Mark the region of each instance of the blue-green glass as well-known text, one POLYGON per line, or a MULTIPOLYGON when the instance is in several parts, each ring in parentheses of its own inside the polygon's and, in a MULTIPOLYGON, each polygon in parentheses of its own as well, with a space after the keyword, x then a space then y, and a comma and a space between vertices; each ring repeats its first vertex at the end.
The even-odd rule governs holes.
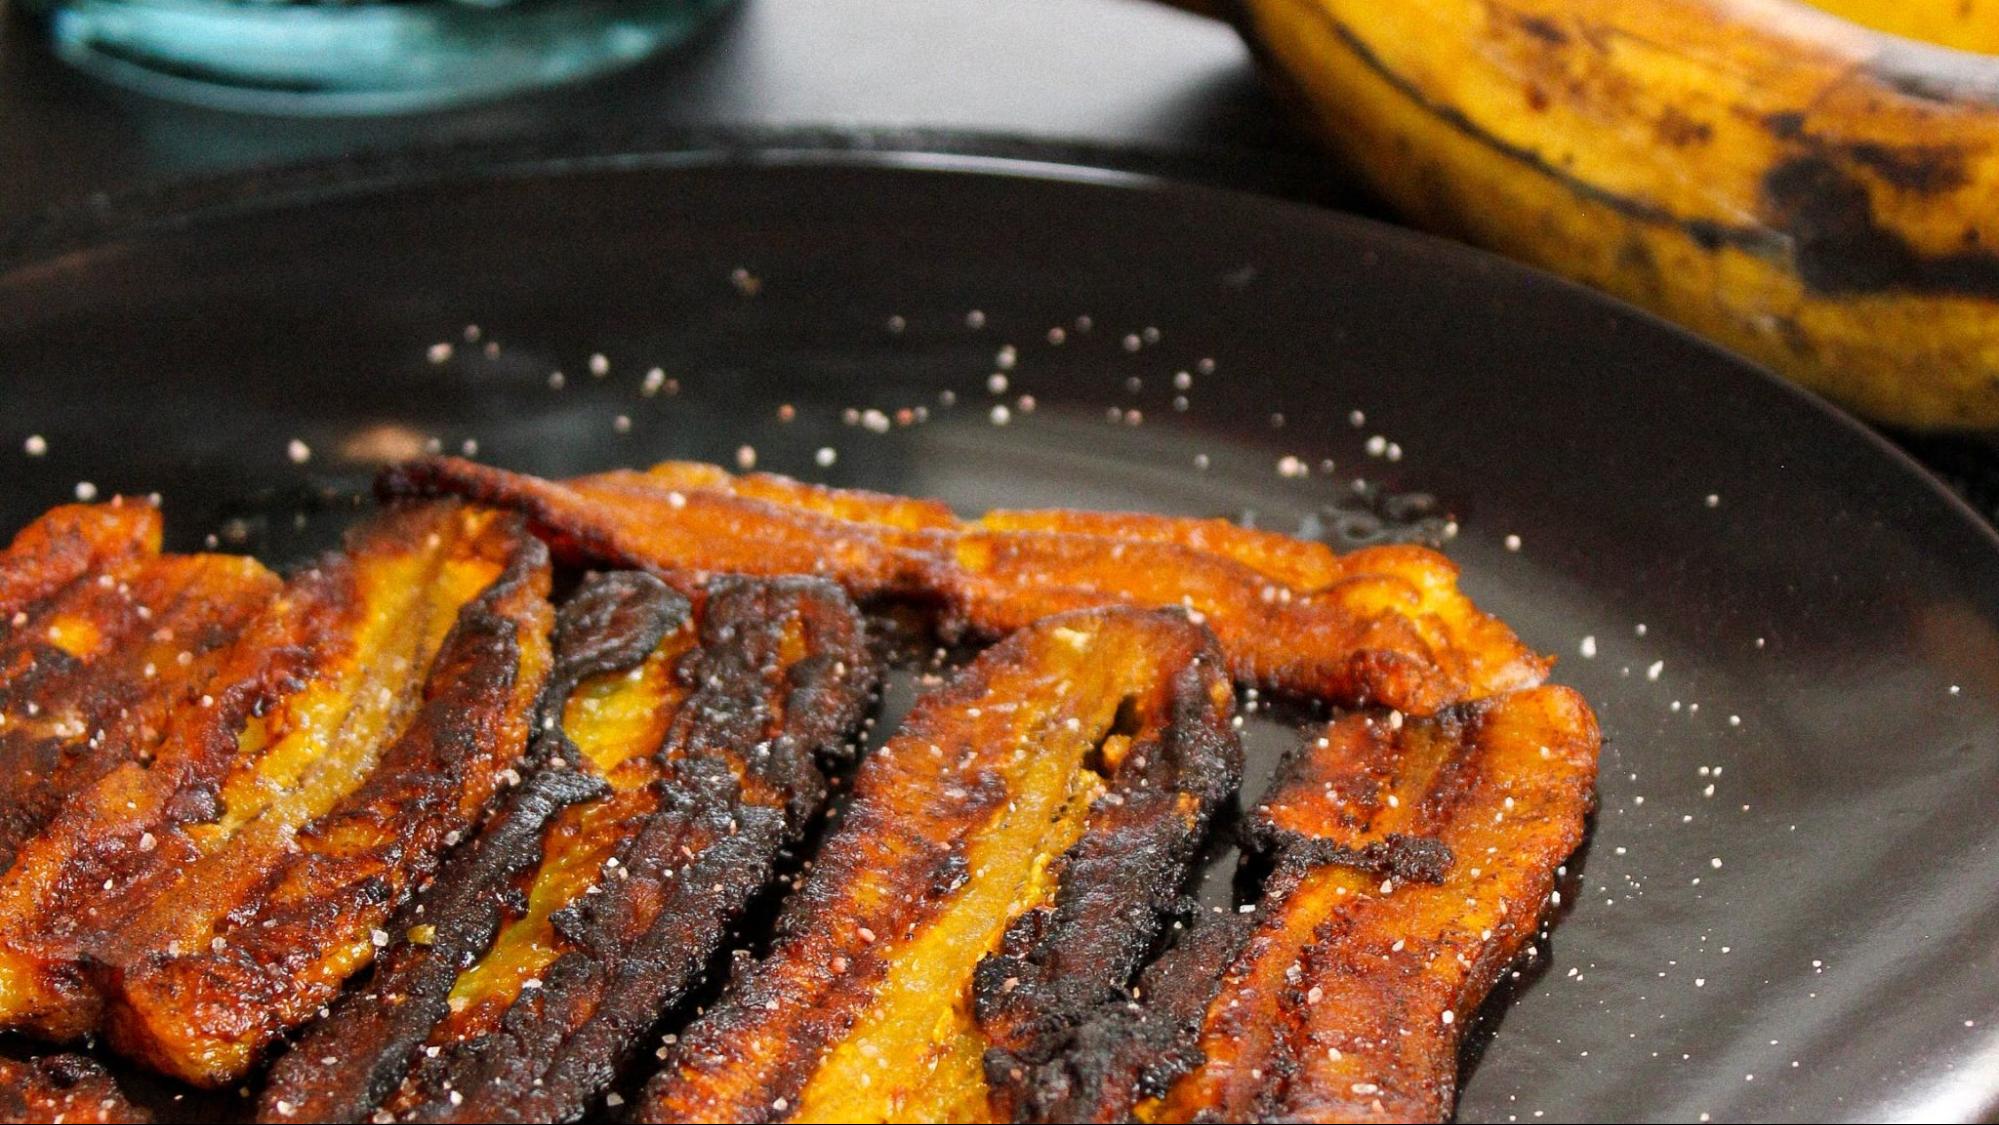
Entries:
POLYGON ((491 97, 522 89, 562 82, 622 67, 680 43, 730 0, 359 0, 304 2, 293 0, 26 0, 27 9, 45 16, 54 47, 64 58, 103 77, 169 96, 238 108, 290 112, 368 113, 422 108, 491 97))

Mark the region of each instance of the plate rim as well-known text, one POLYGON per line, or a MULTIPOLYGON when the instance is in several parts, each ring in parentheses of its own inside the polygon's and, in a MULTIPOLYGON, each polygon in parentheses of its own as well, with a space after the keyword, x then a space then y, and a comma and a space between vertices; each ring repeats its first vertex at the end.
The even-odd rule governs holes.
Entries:
POLYGON ((1194 197, 1206 196, 1284 211, 1293 221, 1321 224, 1353 236, 1460 259, 1481 269, 1552 289, 1663 332, 1784 397, 1871 448, 1937 498, 1999 560, 1999 527, 1914 456, 1857 416, 1730 349, 1613 295, 1490 250, 1336 206, 1320 161, 1295 160, 1282 153, 1254 153, 1274 166, 1249 169, 1249 153, 1233 150, 1173 150, 1033 138, 991 132, 921 129, 723 127, 631 131, 628 135, 577 134, 509 141, 487 141, 383 151, 189 177, 89 196, 0 224, 0 286, 24 272, 136 238, 187 232, 208 223, 459 181, 499 181, 607 172, 825 167, 1062 183, 1115 191, 1166 191, 1194 197))

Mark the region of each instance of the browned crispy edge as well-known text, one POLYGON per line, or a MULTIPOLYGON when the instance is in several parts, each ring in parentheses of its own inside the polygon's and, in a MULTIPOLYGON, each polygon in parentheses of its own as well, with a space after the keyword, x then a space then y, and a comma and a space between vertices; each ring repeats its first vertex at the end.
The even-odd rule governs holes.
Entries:
POLYGON ((677 670, 695 689, 680 709, 660 754, 668 759, 658 810, 618 853, 622 877, 554 916, 559 932, 572 947, 508 1010, 497 1033, 419 1060, 413 1083, 424 1097, 412 1117, 449 1121, 574 1120, 606 1088, 660 1015, 686 998, 725 939, 727 926, 771 879, 780 849, 796 840, 826 793, 815 759, 843 754, 879 678, 860 616, 837 586, 815 579, 711 580, 700 616, 701 644, 677 670), (808 656, 787 670, 782 684, 769 682, 785 620, 796 616, 810 636, 808 656), (763 789, 764 799, 746 800, 745 784, 763 789))
POLYGON ((259 1103, 258 1121, 362 1122, 368 1119, 409 1073, 426 1040, 448 1013, 447 1002, 461 968, 484 954, 518 901, 517 879, 540 863, 546 827, 562 809, 609 792, 602 780, 575 767, 580 756, 561 726, 562 711, 574 690, 588 678, 635 667, 693 614, 689 602, 649 575, 630 571, 588 575, 558 612, 553 671, 539 707, 531 774, 472 842, 447 860, 425 893, 406 904, 388 928, 392 938, 366 987, 348 992, 274 1064, 259 1103), (430 928, 428 941, 413 941, 409 932, 419 924, 430 928))
POLYGON ((558 560, 572 564, 594 563, 643 569, 654 566, 657 562, 623 547, 606 531, 583 526, 534 491, 511 487, 517 480, 541 482, 540 478, 498 471, 474 473, 453 471, 460 465, 484 468, 452 458, 432 457, 402 462, 383 469, 375 481, 375 491, 380 502, 393 503, 416 497, 461 496, 474 502, 511 508, 526 515, 535 534, 548 544, 558 560))
POLYGON ((1027 1078, 1064 1051, 1071 1033, 1098 1009, 1122 997, 1174 910, 1216 808, 1232 797, 1241 781, 1242 749, 1232 725, 1233 700, 1221 655, 1208 637, 1197 652, 1173 671, 1167 719, 1154 738, 1134 742, 1113 778, 1113 790, 1092 805, 1087 832, 1060 858, 1054 875, 1059 890, 1049 907, 1025 912, 1008 927, 999 950, 981 962, 974 979, 975 1016, 989 1043, 985 1067, 995 1113, 1010 1119, 1035 1097, 1027 1078))
POLYGON ((152 1120, 150 1114, 128 1101, 104 1067, 94 1059, 78 1054, 66 1053, 22 1059, 0 1057, 0 1121, 27 1123, 110 1125, 114 1123, 144 1123, 152 1120))
POLYGON ((159 552, 163 521, 156 506, 120 498, 101 504, 57 506, 20 531, 0 555, 0 627, 10 626, 13 619, 74 581, 118 561, 159 552))
POLYGON ((96 964, 92 970, 108 1000, 104 1031, 117 1050, 194 1084, 216 1086, 235 1081, 277 1037, 306 1020, 337 993, 340 983, 303 980, 300 974, 322 962, 329 948, 366 934, 368 918, 387 917, 433 872, 449 838, 463 834, 479 810, 465 807, 469 793, 490 790, 496 777, 520 758, 529 724, 514 708, 539 694, 541 683, 521 684, 522 676, 546 676, 546 662, 527 659, 530 646, 545 646, 552 612, 546 601, 550 578, 547 550, 510 515, 516 526, 498 532, 509 553, 499 577, 460 610, 425 679, 423 707, 361 785, 298 835, 302 847, 276 868, 230 916, 236 925, 224 946, 174 956, 157 950, 130 961, 96 964), (219 1064, 196 1055, 207 1042, 248 1046, 241 1064, 219 1064), (356 851, 343 841, 358 834, 368 841, 356 851))
POLYGON ((1222 975, 1253 931, 1253 916, 1232 912, 1196 914, 1183 928, 1175 942, 1143 971, 1130 995, 1109 998, 1075 1025, 1046 1060, 1017 1079, 1008 1109, 1016 1122, 1125 1122, 1141 1099, 1163 1095, 1173 1079, 1199 1065, 1202 1059, 1197 1040, 1207 1007, 1222 985, 1222 975))

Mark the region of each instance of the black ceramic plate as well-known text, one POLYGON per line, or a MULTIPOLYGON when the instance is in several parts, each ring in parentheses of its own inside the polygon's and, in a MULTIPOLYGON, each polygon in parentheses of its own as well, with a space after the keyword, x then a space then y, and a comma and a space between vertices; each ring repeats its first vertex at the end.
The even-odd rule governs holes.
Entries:
POLYGON ((1264 526, 1332 536, 1445 533, 1471 593, 1546 651, 1599 709, 1606 733, 1601 808, 1540 967, 1486 1012, 1463 1085, 1462 1119, 1981 1118, 1999 1103, 1999 540, 1892 449, 1817 403, 1650 319, 1543 276, 1435 240, 1261 198, 1102 173, 994 160, 739 153, 505 167, 228 202, 0 270, 0 522, 9 530, 79 489, 162 492, 179 546, 217 538, 283 561, 329 540, 380 458, 435 442, 511 467, 558 475, 681 456, 757 466, 819 480, 940 496, 965 507, 1053 504, 1247 516, 1264 526))

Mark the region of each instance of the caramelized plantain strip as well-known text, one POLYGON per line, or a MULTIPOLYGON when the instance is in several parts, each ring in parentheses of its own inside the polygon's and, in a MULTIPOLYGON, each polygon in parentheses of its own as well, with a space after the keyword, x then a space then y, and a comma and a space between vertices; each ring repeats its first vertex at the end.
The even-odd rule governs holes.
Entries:
POLYGON ((1325 544, 1234 524, 1225 520, 1063 509, 1005 510, 991 510, 976 521, 981 530, 996 532, 1042 532, 1084 535, 1174 545, 1228 558, 1299 591, 1328 586, 1358 571, 1325 544))
POLYGON ((17 534, 0 556, 0 638, 12 630, 27 626, 36 605, 83 577, 105 571, 125 561, 158 555, 164 526, 156 506, 119 497, 103 503, 64 505, 49 510, 17 534))
POLYGON ((19 615, 27 624, 0 635, 0 782, 0 965, 0 1026, 31 1029, 59 1039, 79 1035, 90 1027, 95 1009, 76 974, 74 934, 100 929, 107 919, 97 911, 121 872, 120 853, 133 852, 158 806, 135 791, 171 775, 187 748, 186 729, 241 709, 223 670, 241 659, 239 635, 273 610, 280 582, 253 559, 214 555, 158 556, 159 512, 148 504, 118 502, 55 509, 15 540, 14 556, 28 543, 43 555, 67 555, 90 567, 19 615))
MULTIPOLYGON (((587 583, 577 601, 617 598, 626 612, 584 614, 592 622, 656 620, 651 651, 583 679, 564 701, 551 736, 562 740, 569 773, 600 778, 603 793, 548 817, 512 906, 430 1009, 422 1058, 401 1055, 408 1078, 373 1098, 392 1115, 424 1120, 519 1121, 575 1119, 601 1093, 661 1014, 686 996, 721 946, 727 927, 771 878, 781 848, 796 841, 826 793, 815 759, 845 754, 879 676, 859 613, 836 586, 821 581, 716 579, 703 589, 691 622, 685 602, 649 575, 621 574, 587 583)), ((606 638, 579 627, 564 642, 606 647, 606 638)), ((440 915, 429 920, 438 941, 455 922, 440 915)), ((266 1095, 265 1115, 280 1120, 275 1095, 266 1095)))
MULTIPOLYGON (((1140 1120, 1446 1120, 1453 1106, 1461 1032, 1500 975, 1529 947, 1561 864, 1581 840, 1593 793, 1599 737, 1593 716, 1578 695, 1562 687, 1545 687, 1484 700, 1401 726, 1359 714, 1336 721, 1294 761, 1274 793, 1253 815, 1252 830, 1276 855, 1252 930, 1223 976, 1192 1039, 1194 1067, 1136 1110, 1140 1120)), ((1098 1106, 1089 1116, 1122 1116, 1118 1106, 1098 1106)), ((1099 1091, 1129 1098, 1140 1091, 1099 1091)))
MULTIPOLYGON (((1059 533, 1003 533, 972 530, 954 536, 947 602, 954 623, 983 634, 1003 633, 1056 613, 1111 604, 1185 605, 1213 630, 1238 678, 1297 694, 1340 702, 1374 700, 1422 714, 1492 685, 1474 683, 1463 674, 1473 663, 1447 635, 1426 641, 1422 626, 1438 616, 1425 604, 1417 583, 1431 576, 1384 572, 1357 574, 1311 593, 1295 592, 1236 562, 1171 544, 1059 533)), ((1451 568, 1441 557, 1426 552, 1441 568, 1451 568)))
POLYGON ((1155 906, 1176 894, 1208 814, 1236 781, 1240 754, 1227 726, 1231 697, 1206 633, 1174 612, 1113 609, 1066 615, 1014 633, 918 704, 896 736, 862 764, 842 822, 822 847, 814 871, 781 912, 778 944, 685 1033, 648 1089, 638 1117, 647 1121, 986 1119, 993 1113, 985 1070, 989 1047, 1028 1057, 1081 1010, 1075 1002, 1117 989, 1159 924, 1155 906), (1135 848, 1141 860, 1118 888, 1109 858, 1121 847, 1135 848))
POLYGON ((383 496, 456 495, 522 510, 559 556, 577 562, 602 561, 672 573, 711 573, 823 575, 837 581, 858 599, 924 590, 929 563, 921 553, 889 543, 870 525, 805 508, 784 507, 763 499, 741 500, 721 484, 707 489, 664 488, 644 474, 622 472, 556 483, 452 458, 430 458, 386 469, 377 486, 383 496))
POLYGON ((213 674, 225 648, 276 593, 280 581, 253 559, 220 555, 164 556, 136 555, 111 562, 48 598, 27 626, 0 637, 0 667, 15 673, 0 680, 0 872, 11 866, 21 845, 45 827, 72 794, 82 791, 122 763, 151 758, 172 710, 199 694, 213 674))
MULTIPOLYGON (((590 574, 557 614, 554 662, 530 759, 533 772, 471 844, 448 860, 429 889, 406 905, 389 928, 392 937, 366 987, 344 995, 273 1067, 259 1106, 260 1121, 365 1122, 403 1082, 420 1051, 452 1013, 461 976, 486 978, 470 999, 488 1004, 459 1004, 459 1013, 480 1013, 501 1000, 491 965, 509 962, 518 970, 525 958, 485 958, 504 926, 523 948, 534 944, 521 917, 529 896, 522 884, 565 850, 544 841, 558 813, 613 793, 599 761, 649 756, 664 734, 653 725, 670 719, 681 694, 672 678, 657 675, 660 665, 684 652, 692 642, 692 610, 688 602, 645 574, 590 574), (587 754, 569 739, 571 708, 594 719, 582 733, 592 752, 587 754)), ((505 997, 519 993, 520 976, 505 997)))
POLYGON ((671 461, 646 472, 617 471, 555 483, 440 456, 403 464, 381 478, 385 494, 456 494, 524 510, 562 552, 668 572, 812 573, 837 579, 857 597, 923 597, 943 603, 948 626, 997 636, 1056 612, 1114 605, 1186 606, 1213 627, 1236 677, 1300 695, 1343 703, 1378 702, 1413 714, 1542 682, 1550 662, 1526 650, 1503 624, 1477 610, 1457 588, 1455 566, 1435 552, 1415 547, 1374 548, 1339 557, 1321 546, 1204 520, 1106 513, 1003 511, 961 522, 935 502, 818 487, 767 475, 733 477, 713 467, 671 461))
POLYGON ((239 1078, 278 1035, 312 1015, 375 951, 371 935, 435 863, 447 840, 471 825, 524 747, 532 704, 547 673, 547 553, 512 514, 446 505, 391 512, 367 526, 351 549, 352 632, 327 641, 339 654, 313 668, 314 676, 245 724, 228 770, 210 783, 208 814, 155 838, 156 862, 134 879, 128 893, 140 900, 114 929, 82 942, 90 976, 107 1002, 104 1026, 114 1047, 163 1072, 203 1086, 239 1078))
POLYGON ((0 1121, 60 1125, 102 1125, 149 1122, 152 1116, 127 1100, 103 1066, 91 1058, 75 1054, 61 1054, 22 1059, 0 1057, 0 1121))
POLYGON ((68 800, 60 813, 34 838, 23 844, 17 864, 0 876, 0 1027, 31 1030, 49 1038, 74 1038, 95 1026, 100 998, 81 972, 82 945, 115 932, 118 924, 145 905, 154 890, 198 856, 205 825, 219 814, 216 794, 246 742, 258 743, 269 729, 267 714, 350 658, 358 621, 370 607, 358 594, 358 576, 382 566, 369 556, 379 550, 401 555, 402 545, 356 537, 356 556, 332 556, 292 580, 219 658, 219 667, 199 697, 181 699, 165 717, 150 762, 126 761, 68 800))

